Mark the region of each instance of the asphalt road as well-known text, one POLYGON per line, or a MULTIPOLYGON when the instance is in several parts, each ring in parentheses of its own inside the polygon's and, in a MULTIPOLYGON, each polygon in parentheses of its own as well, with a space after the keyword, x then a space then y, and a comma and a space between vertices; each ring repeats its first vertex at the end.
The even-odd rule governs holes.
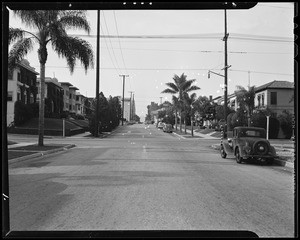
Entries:
POLYGON ((147 127, 141 124, 121 127, 107 138, 102 139, 88 138, 46 138, 45 143, 61 142, 73 143, 78 146, 62 153, 41 158, 23 161, 9 166, 10 210, 11 231, 64 230, 247 230, 255 232, 259 237, 294 237, 294 176, 279 166, 263 166, 255 164, 237 164, 233 158, 222 159, 217 151, 210 147, 217 140, 203 139, 183 139, 171 133, 164 133, 153 126, 147 127))

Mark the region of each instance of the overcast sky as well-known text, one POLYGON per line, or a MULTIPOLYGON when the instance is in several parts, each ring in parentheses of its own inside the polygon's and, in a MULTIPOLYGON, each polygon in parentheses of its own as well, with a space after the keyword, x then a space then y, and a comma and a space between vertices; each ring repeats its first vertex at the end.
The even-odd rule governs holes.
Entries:
MULTIPOLYGON (((129 97, 132 90, 136 104, 136 113, 143 119, 147 112, 147 106, 152 102, 171 101, 171 95, 161 93, 166 87, 165 83, 171 82, 174 75, 186 74, 188 79, 196 79, 196 85, 202 89, 197 91, 197 96, 210 96, 216 97, 224 94, 222 87, 225 78, 214 74, 208 79, 208 69, 223 75, 224 59, 224 10, 126 10, 107 10, 100 13, 101 30, 100 53, 100 90, 107 96, 122 96, 122 79, 119 75, 126 74, 125 89, 125 97, 129 97), (113 35, 117 38, 105 38, 106 35, 113 35), (158 38, 148 37, 154 35, 158 38)), ((231 65, 228 72, 228 94, 233 93, 237 84, 246 88, 248 84, 258 86, 274 80, 284 80, 293 82, 294 63, 293 59, 294 53, 293 31, 294 3, 275 3, 263 2, 248 10, 227 10, 227 30, 229 34, 228 45, 228 65, 231 65)), ((55 77, 61 82, 69 82, 78 88, 80 93, 89 97, 95 97, 96 91, 96 69, 89 69, 86 75, 79 61, 72 76, 69 71, 65 59, 58 58, 49 45, 48 50, 48 60, 46 64, 46 77, 55 77)), ((90 42, 96 56, 97 11, 87 11, 87 15, 91 28, 90 37, 81 31, 68 30, 71 35, 77 35, 90 42)), ((39 72, 39 66, 36 47, 27 57, 31 65, 39 72)), ((10 27, 20 27, 28 30, 11 12, 10 17, 10 27)))

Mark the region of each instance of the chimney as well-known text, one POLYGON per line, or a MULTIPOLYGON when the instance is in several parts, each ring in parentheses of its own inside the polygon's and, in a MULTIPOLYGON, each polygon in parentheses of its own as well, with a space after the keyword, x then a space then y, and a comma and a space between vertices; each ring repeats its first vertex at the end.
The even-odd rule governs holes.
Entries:
POLYGON ((209 101, 212 101, 212 95, 209 96, 209 101))

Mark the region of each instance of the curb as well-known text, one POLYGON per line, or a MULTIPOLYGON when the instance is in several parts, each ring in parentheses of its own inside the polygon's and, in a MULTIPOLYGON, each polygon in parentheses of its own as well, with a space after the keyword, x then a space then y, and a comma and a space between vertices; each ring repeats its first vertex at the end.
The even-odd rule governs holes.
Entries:
POLYGON ((28 155, 16 158, 15 158, 8 160, 9 164, 11 164, 19 162, 25 160, 41 157, 52 154, 53 153, 64 151, 65 151, 71 148, 76 147, 76 145, 75 144, 71 144, 60 148, 54 149, 47 151, 45 151, 28 155))
MULTIPOLYGON (((275 165, 279 165, 285 167, 291 168, 294 169, 294 163, 284 160, 281 160, 279 155, 279 159, 274 159, 274 163, 275 165)), ((211 145, 212 148, 216 150, 220 150, 220 149, 219 145, 213 144, 215 145, 211 145)))

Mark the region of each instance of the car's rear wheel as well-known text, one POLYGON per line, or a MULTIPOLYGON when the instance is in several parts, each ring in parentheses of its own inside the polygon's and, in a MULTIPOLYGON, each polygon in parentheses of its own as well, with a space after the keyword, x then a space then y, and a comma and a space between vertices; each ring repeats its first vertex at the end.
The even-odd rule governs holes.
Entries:
POLYGON ((223 145, 221 145, 221 149, 220 150, 221 156, 222 158, 226 158, 227 156, 227 154, 226 153, 223 145))
POLYGON ((242 156, 241 158, 240 153, 238 147, 235 152, 236 160, 236 162, 240 164, 241 162, 242 164, 242 156))

